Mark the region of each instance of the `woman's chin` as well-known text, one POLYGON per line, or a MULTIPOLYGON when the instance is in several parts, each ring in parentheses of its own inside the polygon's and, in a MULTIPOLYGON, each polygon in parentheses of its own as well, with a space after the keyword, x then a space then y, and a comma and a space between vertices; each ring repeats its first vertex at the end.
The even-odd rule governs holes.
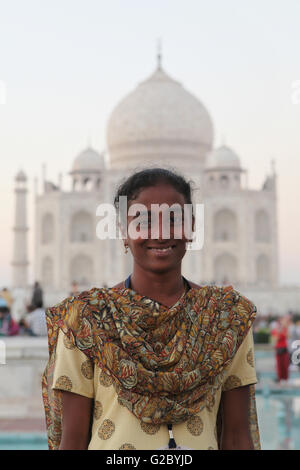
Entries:
POLYGON ((148 266, 151 271, 159 273, 166 272, 167 272, 173 269, 178 265, 178 260, 159 259, 157 260, 153 260, 149 261, 148 266))

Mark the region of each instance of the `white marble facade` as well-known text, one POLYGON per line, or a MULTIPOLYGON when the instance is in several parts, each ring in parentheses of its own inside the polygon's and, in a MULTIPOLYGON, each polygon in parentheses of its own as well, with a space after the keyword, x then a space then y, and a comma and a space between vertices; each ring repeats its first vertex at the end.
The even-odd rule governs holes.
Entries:
MULTIPOLYGON (((123 99, 111 114, 107 128, 107 151, 109 165, 105 164, 104 155, 89 147, 76 157, 71 168, 72 189, 67 191, 49 182, 44 182, 44 192, 36 196, 35 229, 35 278, 40 280, 46 294, 47 303, 54 303, 68 295, 73 280, 77 281, 80 289, 106 285, 111 286, 123 279, 131 272, 132 262, 130 252, 125 256, 121 240, 99 240, 96 235, 97 216, 96 209, 101 202, 113 202, 115 189, 119 181, 137 169, 158 166, 177 169, 195 184, 194 202, 204 203, 205 217, 204 248, 199 251, 188 252, 183 263, 183 274, 193 281, 202 283, 231 284, 255 297, 256 293, 269 292, 269 301, 262 302, 264 311, 277 306, 272 301, 274 291, 279 292, 276 174, 274 167, 260 190, 254 190, 247 186, 247 171, 242 167, 239 156, 228 146, 214 148, 212 119, 204 105, 181 85, 166 74, 159 65, 154 74, 123 99)), ((15 248, 15 253, 24 249, 24 240, 17 242, 23 248, 15 248)), ((22 255, 20 269, 24 269, 26 256, 22 255)), ((17 233, 18 240, 26 235, 24 230, 17 233)), ((18 286, 18 274, 14 274, 15 286, 18 286)), ((300 297, 296 288, 295 299, 300 297)), ((287 307, 282 301, 282 309, 287 307)))

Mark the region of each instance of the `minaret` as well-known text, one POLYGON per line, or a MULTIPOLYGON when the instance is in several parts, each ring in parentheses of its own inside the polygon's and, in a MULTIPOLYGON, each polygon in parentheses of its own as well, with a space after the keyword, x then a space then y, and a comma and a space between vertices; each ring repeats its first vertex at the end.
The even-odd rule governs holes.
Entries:
POLYGON ((27 190, 26 186, 27 178, 23 171, 19 171, 15 179, 15 225, 13 229, 14 235, 13 260, 12 262, 13 270, 13 287, 27 287, 28 283, 28 263, 27 233, 28 229, 27 224, 27 215, 26 196, 27 190))

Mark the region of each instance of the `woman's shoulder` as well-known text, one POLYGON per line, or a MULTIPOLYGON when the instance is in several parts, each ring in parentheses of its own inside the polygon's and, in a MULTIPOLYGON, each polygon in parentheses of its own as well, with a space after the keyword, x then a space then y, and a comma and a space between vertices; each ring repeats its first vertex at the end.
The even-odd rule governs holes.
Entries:
POLYGON ((217 296, 228 294, 230 292, 238 293, 233 287, 232 285, 220 286, 214 285, 216 284, 206 284, 200 285, 195 283, 191 281, 188 281, 189 284, 191 288, 203 292, 203 291, 210 294, 210 295, 217 296))
POLYGON ((252 301, 250 300, 238 290, 234 288, 233 284, 219 286, 214 284, 212 285, 203 285, 201 286, 193 282, 189 281, 190 286, 195 290, 199 290, 199 295, 211 298, 213 298, 215 303, 216 307, 224 309, 225 307, 229 308, 233 306, 237 306, 239 308, 250 310, 256 310, 256 307, 252 301))
POLYGON ((46 309, 46 316, 51 323, 56 322, 60 325, 71 325, 76 331, 84 317, 89 320, 93 318, 95 312, 99 312, 99 309, 104 308, 113 296, 111 294, 112 290, 108 288, 93 287, 91 289, 82 291, 74 295, 69 296, 51 307, 46 309))
POLYGON ((96 298, 101 297, 103 292, 106 288, 101 288, 93 287, 92 289, 86 290, 81 291, 75 294, 72 294, 62 300, 61 300, 52 306, 46 309, 47 312, 52 311, 56 309, 61 309, 69 307, 74 307, 84 303, 90 302, 96 298))
POLYGON ((231 285, 222 286, 218 286, 215 284, 204 284, 200 285, 193 282, 189 280, 187 280, 189 284, 192 288, 201 289, 210 287, 211 288, 215 290, 221 290, 226 289, 224 290, 233 289, 233 286, 231 285))

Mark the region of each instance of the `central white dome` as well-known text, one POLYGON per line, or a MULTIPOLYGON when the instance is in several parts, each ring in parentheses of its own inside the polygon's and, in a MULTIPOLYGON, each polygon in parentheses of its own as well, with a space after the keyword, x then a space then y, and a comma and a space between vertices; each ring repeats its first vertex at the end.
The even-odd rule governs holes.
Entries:
POLYGON ((122 100, 112 113, 108 123, 107 132, 107 143, 112 168, 122 168, 143 165, 147 162, 181 164, 187 159, 203 165, 206 152, 212 148, 213 138, 213 127, 211 119, 206 109, 198 99, 184 89, 182 85, 168 76, 162 69, 158 68, 153 75, 145 81, 139 84, 135 90, 122 100))

